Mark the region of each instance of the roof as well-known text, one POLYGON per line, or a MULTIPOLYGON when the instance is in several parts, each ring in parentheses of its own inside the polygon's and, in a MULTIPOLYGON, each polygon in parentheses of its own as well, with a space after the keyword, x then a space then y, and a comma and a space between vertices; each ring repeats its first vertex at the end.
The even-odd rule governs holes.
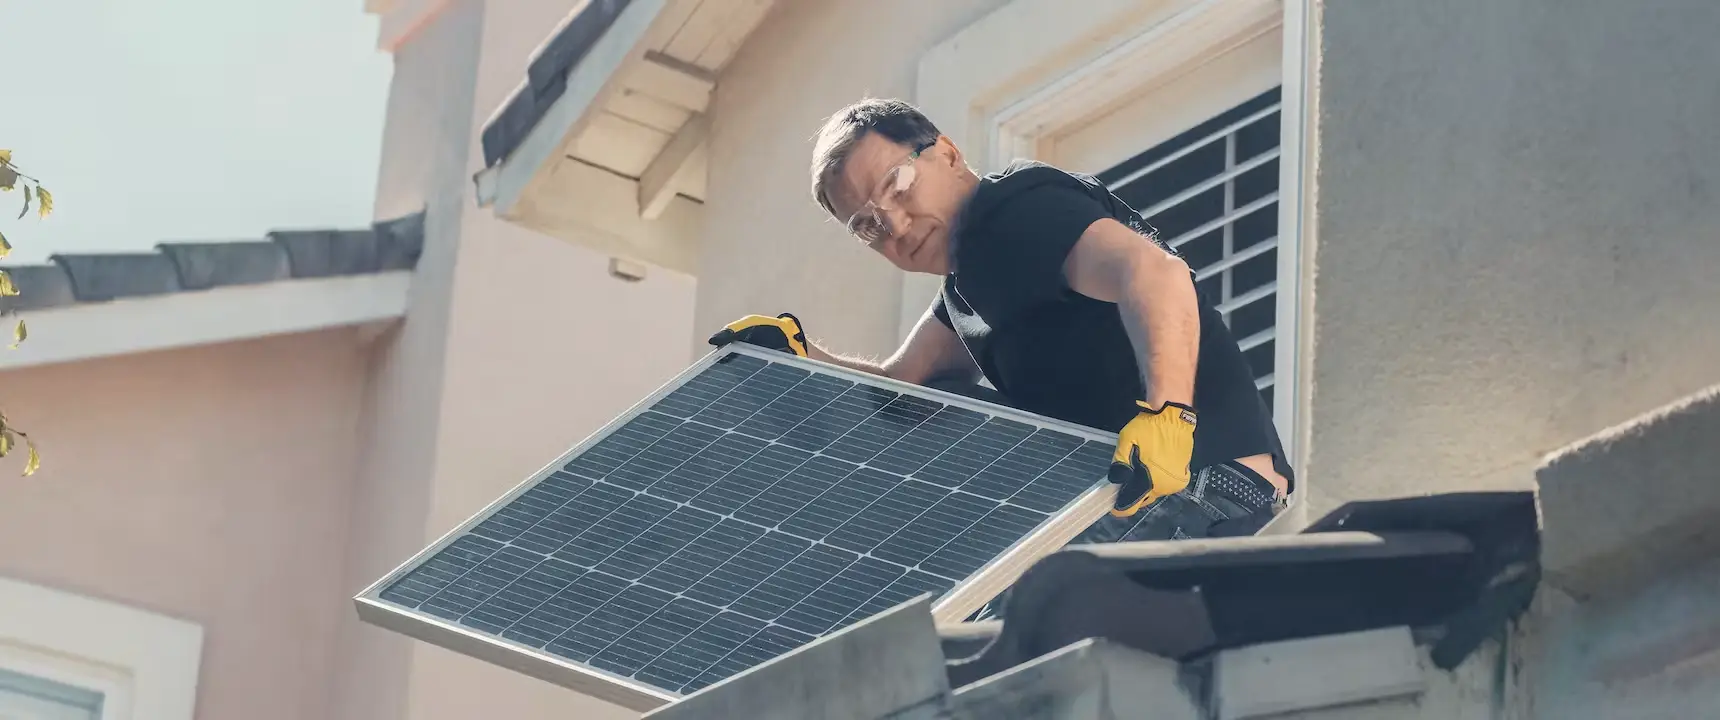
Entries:
POLYGON ((287 229, 270 232, 263 239, 222 242, 162 242, 152 252, 54 253, 47 264, 0 267, 10 274, 20 295, 0 298, 0 310, 42 310, 128 298, 158 296, 243 285, 256 285, 291 279, 330 278, 412 269, 420 256, 424 240, 424 213, 420 212, 358 229, 287 229))
POLYGON ((1238 717, 1237 706, 1283 701, 1283 693, 1335 693, 1353 700, 1390 696, 1421 682, 1417 642, 1439 670, 1451 670, 1527 609, 1540 581, 1540 532, 1534 492, 1463 493, 1352 503, 1339 508, 1298 534, 1074 546, 1044 557, 1013 585, 1001 622, 969 623, 933 630, 926 596, 870 619, 652 712, 651 718, 744 717, 757 719, 823 717, 828 708, 856 709, 852 717, 1098 717, 1050 712, 1047 707, 1099 691, 1126 707, 1154 706, 1155 717, 1206 717, 1213 707, 1228 706, 1223 717, 1238 717), (1283 682, 1290 672, 1323 673, 1315 682, 1283 682), (923 670, 941 659, 943 673, 923 670))
POLYGON ((953 687, 977 681, 1084 639, 1096 638, 1180 662, 1250 645, 1400 626, 1443 628, 1431 652, 1440 669, 1453 669, 1489 634, 1526 609, 1540 578, 1538 517, 1533 492, 1455 494, 1350 503, 1296 535, 1117 543, 1073 547, 1041 559, 1015 583, 1000 623, 989 626, 991 633, 970 629, 952 634, 950 674, 953 687))
POLYGON ((535 51, 528 66, 526 79, 512 92, 482 129, 481 142, 486 167, 494 166, 513 152, 542 118, 552 104, 565 92, 568 73, 591 49, 627 7, 632 0, 590 0, 584 7, 565 18, 546 42, 535 51))

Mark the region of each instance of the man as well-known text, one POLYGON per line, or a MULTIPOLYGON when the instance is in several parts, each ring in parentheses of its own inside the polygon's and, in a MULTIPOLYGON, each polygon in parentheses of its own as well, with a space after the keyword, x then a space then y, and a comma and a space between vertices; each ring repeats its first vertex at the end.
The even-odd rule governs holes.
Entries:
POLYGON ((1022 161, 982 178, 966 166, 960 150, 926 117, 904 101, 872 99, 846 107, 827 120, 814 143, 811 194, 848 231, 903 271, 943 275, 942 290, 901 347, 882 363, 839 355, 809 341, 795 316, 747 316, 712 336, 713 344, 746 341, 919 385, 936 378, 988 379, 1009 404, 1026 411, 1119 433, 1109 478, 1118 488, 1110 518, 1091 527, 1078 543, 1251 533, 1274 514, 1291 487, 1292 473, 1244 357, 1218 312, 1196 295, 1192 272, 1175 251, 1144 227, 1138 214, 1091 177, 1022 161))

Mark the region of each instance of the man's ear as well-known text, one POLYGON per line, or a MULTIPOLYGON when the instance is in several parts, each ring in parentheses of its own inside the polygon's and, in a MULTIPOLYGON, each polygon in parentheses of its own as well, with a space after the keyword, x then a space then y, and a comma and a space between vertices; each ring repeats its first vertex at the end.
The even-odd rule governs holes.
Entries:
POLYGON ((951 167, 960 167, 963 163, 961 150, 952 139, 945 135, 940 135, 938 140, 948 145, 950 151, 951 167))

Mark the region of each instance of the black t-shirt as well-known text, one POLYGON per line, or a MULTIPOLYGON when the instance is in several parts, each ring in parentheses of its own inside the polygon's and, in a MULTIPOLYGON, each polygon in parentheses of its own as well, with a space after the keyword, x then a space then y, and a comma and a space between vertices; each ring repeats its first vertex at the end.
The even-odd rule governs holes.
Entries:
MULTIPOLYGON (((1137 414, 1144 391, 1141 373, 1117 305, 1081 295, 1069 287, 1063 274, 1064 260, 1090 224, 1107 216, 1148 235, 1137 213, 1091 176, 1070 173, 1036 162, 1021 161, 982 179, 952 227, 952 267, 932 308, 936 317, 957 333, 987 379, 1016 407, 1042 415, 1116 432, 1137 414)), ((1271 453, 1281 474, 1292 477, 1279 439, 1250 368, 1220 314, 1204 300, 1200 301, 1200 343, 1193 402, 1198 415, 1191 470, 1240 457, 1271 453)))

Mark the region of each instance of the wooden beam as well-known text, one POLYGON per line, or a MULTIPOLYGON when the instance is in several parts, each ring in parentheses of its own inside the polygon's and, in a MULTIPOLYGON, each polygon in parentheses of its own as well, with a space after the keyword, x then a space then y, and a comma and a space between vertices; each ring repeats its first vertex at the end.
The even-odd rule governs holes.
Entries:
POLYGON ((680 129, 654 158, 639 177, 638 200, 641 218, 654 219, 661 215, 675 195, 679 176, 688 165, 688 161, 705 141, 708 133, 708 118, 702 114, 695 114, 680 129))
POLYGON ((716 76, 705 68, 653 51, 647 51, 642 62, 637 64, 624 84, 646 94, 695 112, 703 112, 708 108, 710 96, 716 85, 716 76))

